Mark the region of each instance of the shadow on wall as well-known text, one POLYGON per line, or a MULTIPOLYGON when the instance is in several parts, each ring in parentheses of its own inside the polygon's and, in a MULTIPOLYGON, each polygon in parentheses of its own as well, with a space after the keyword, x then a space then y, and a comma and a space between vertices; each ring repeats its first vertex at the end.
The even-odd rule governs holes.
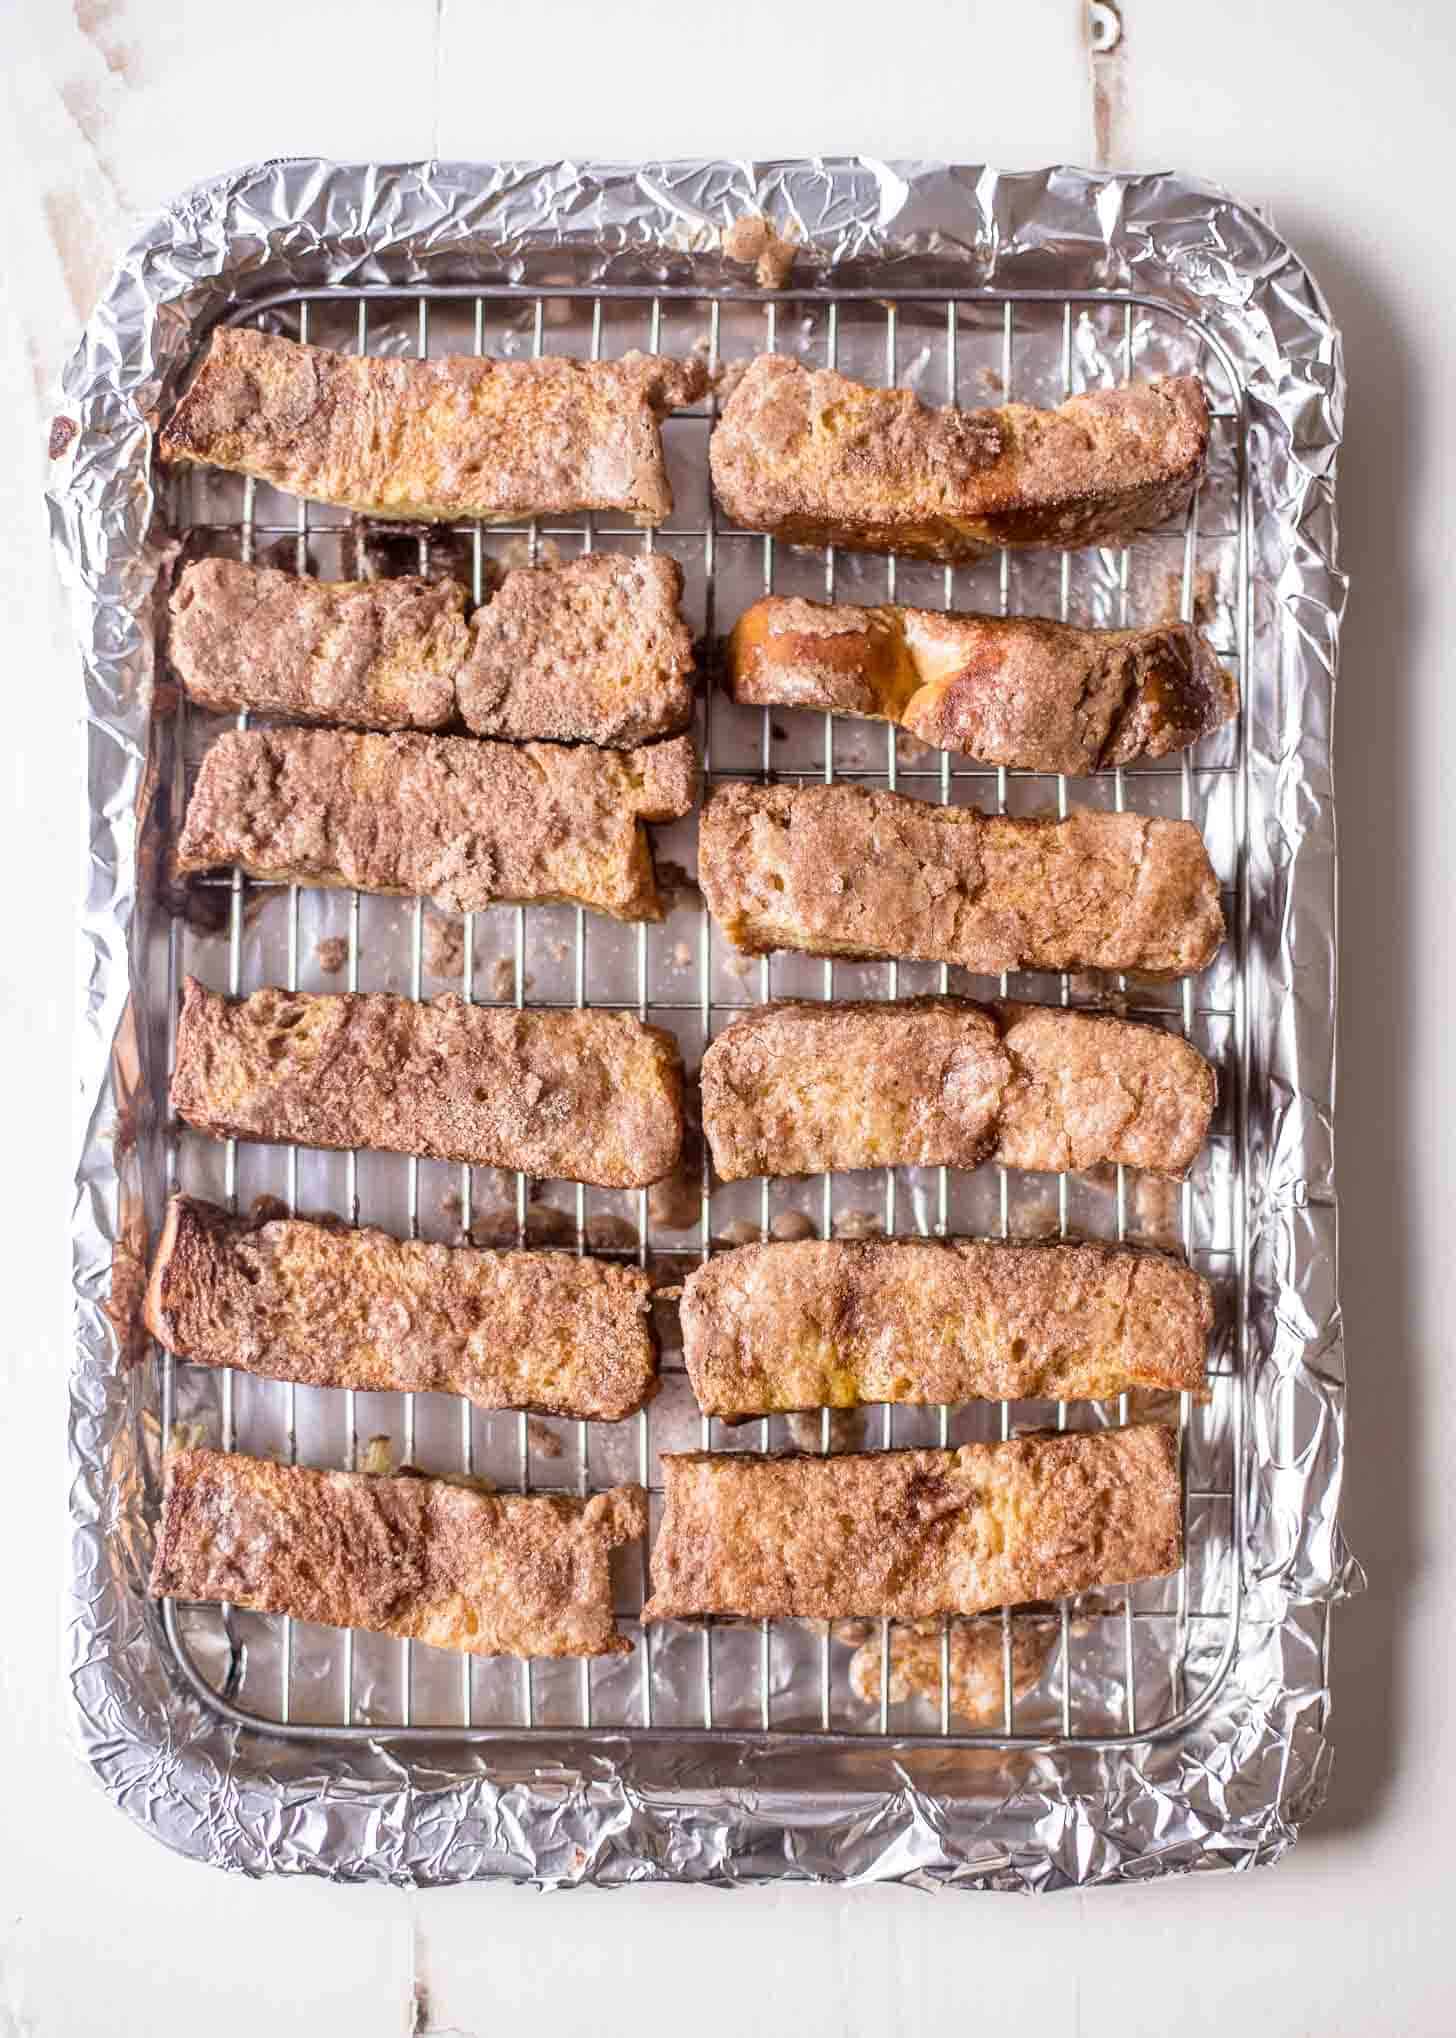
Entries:
POLYGON ((1423 1382, 1412 1288, 1408 1088, 1398 1043, 1409 1033, 1419 989, 1408 883, 1413 834, 1407 784, 1411 742, 1411 679, 1422 590, 1410 582, 1403 532, 1429 445, 1418 419, 1410 338, 1390 323, 1391 298, 1322 227, 1280 209, 1276 222, 1320 282, 1342 331, 1350 392, 1338 490, 1341 565, 1353 582, 1344 626, 1334 740, 1340 839, 1340 1081, 1336 1123, 1342 1302, 1351 1382, 1350 1451, 1341 1519, 1351 1548, 1368 1571, 1369 1589, 1334 1614, 1332 1675, 1334 1765, 1326 1807, 1309 1826, 1309 1842, 1334 1838, 1374 1819, 1407 1752, 1400 1744, 1407 1662, 1409 1596, 1418 1563, 1421 1499, 1415 1487, 1423 1382))

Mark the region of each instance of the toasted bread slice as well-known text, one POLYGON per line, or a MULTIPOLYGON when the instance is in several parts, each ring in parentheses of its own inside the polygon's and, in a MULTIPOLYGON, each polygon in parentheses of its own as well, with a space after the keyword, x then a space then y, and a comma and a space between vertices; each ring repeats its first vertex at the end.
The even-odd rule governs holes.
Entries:
POLYGON ((1202 1393, 1213 1312, 1210 1284, 1184 1262, 1154 1250, 1099 1244, 897 1239, 878 1241, 811 1240, 764 1243, 716 1254, 686 1277, 680 1306, 685 1364, 701 1410, 725 1419, 875 1403, 952 1404, 968 1400, 1105 1399, 1137 1387, 1202 1393))
POLYGON ((146 1327, 169 1350, 192 1363, 231 1368, 298 1384, 374 1392, 440 1392, 462 1395, 481 1409, 521 1409, 578 1419, 619 1420, 642 1407, 657 1384, 648 1275, 640 1268, 563 1252, 482 1249, 395 1238, 382 1231, 280 1217, 256 1225, 191 1196, 172 1197, 146 1292, 146 1327))
POLYGON ((463 588, 450 581, 433 582, 417 577, 363 582, 326 582, 223 558, 205 558, 186 565, 171 599, 167 653, 189 698, 216 712, 254 711, 368 729, 439 729, 455 715, 455 679, 470 644, 463 588))
POLYGON ((888 1001, 766 1005, 734 1021, 711 1042, 702 1063, 703 1124, 717 1172, 723 1180, 895 1165, 975 1167, 989 1160, 1026 1170, 1067 1172, 1115 1162, 1174 1177, 1184 1176, 1206 1138, 1215 1100, 1214 1070, 1186 1041, 1159 1028, 1100 1014, 1008 1003, 990 1007, 947 996, 888 1001))
POLYGON ((559 1495, 496 1495, 421 1476, 387 1477, 284 1465, 199 1447, 169 1453, 163 1510, 150 1586, 153 1596, 210 1601, 337 1627, 363 1629, 481 1656, 558 1657, 630 1653, 614 1622, 609 1553, 647 1532, 646 1495, 639 1486, 620 1486, 583 1500, 559 1495))
POLYGON ((168 650, 188 698, 218 712, 251 711, 372 730, 439 729, 459 716, 478 735, 628 748, 686 729, 694 708, 692 640, 680 613, 682 569, 665 554, 591 554, 564 564, 509 571, 494 598, 465 621, 465 591, 457 582, 407 578, 331 583, 218 557, 186 565, 171 600, 168 650))
POLYGON ((995 1444, 823 1456, 766 1457, 741 1453, 664 1454, 665 1512, 651 1557, 653 1594, 643 1612, 644 1622, 711 1616, 834 1618, 962 1615, 1165 1575, 1182 1562, 1181 1507, 1176 1431, 1162 1424, 1091 1433, 1035 1434, 995 1444))
POLYGON ((551 512, 616 509, 646 526, 661 523, 673 506, 659 431, 663 416, 703 395, 708 381, 704 363, 631 353, 618 360, 586 362, 562 357, 504 361, 461 355, 428 360, 345 355, 241 326, 216 329, 201 368, 161 436, 163 462, 207 464, 249 474, 296 495, 390 518, 505 521, 551 512))
POLYGON ((1005 546, 1075 547, 1124 541, 1186 509, 1204 468, 1209 434, 1208 402, 1196 377, 1184 376, 1078 395, 1050 412, 1018 403, 985 410, 930 409, 908 390, 874 388, 778 355, 756 357, 731 394, 709 445, 713 482, 724 509, 739 524, 798 543, 829 544, 956 562, 1005 546))
POLYGON ((812 708, 894 723, 922 742, 993 766, 1083 775, 1188 748, 1237 715, 1239 689, 1198 629, 1179 622, 1132 630, 1091 630, 1035 618, 971 615, 889 605, 865 607, 768 596, 743 611, 728 640, 728 671, 731 694, 739 704, 812 708))
POLYGON ((468 912, 499 902, 574 903, 623 920, 661 920, 663 913, 643 821, 674 819, 690 811, 697 792, 697 758, 687 737, 625 753, 543 744, 517 746, 446 736, 277 729, 228 732, 208 750, 189 802, 175 860, 181 874, 234 865, 260 879, 429 896, 446 909, 468 912))
POLYGON ((369 1148, 498 1167, 610 1187, 648 1186, 668 1173, 678 1158, 683 1136, 682 1068, 673 1036, 622 1011, 482 1008, 449 993, 428 1004, 380 993, 304 994, 269 988, 232 1001, 189 978, 184 983, 171 1090, 171 1107, 184 1121, 211 1135, 336 1149, 369 1148))
POLYGON ((1019 970, 1107 970, 1160 979, 1193 974, 1209 965, 1225 937, 1218 884, 1201 837, 1191 822, 1079 809, 1060 821, 991 815, 852 785, 757 785, 735 782, 717 788, 705 808, 700 830, 699 879, 708 908, 736 947, 750 954, 784 949, 851 957, 891 956, 950 963, 984 975, 1019 970))
POLYGON ((472 618, 470 651, 457 679, 458 709, 467 726, 478 735, 512 739, 581 740, 622 748, 685 729, 693 712, 693 643, 679 612, 684 577, 676 561, 658 552, 632 555, 595 553, 560 566, 518 569, 507 574, 497 594, 472 618))

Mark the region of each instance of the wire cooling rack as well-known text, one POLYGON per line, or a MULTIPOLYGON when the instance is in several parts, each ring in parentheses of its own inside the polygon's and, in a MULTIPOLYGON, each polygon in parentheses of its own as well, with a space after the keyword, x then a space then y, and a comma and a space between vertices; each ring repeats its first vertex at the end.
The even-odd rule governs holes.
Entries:
MULTIPOLYGON (((388 524, 290 498, 252 481, 197 468, 167 479, 171 519, 187 551, 262 560, 330 580, 399 572, 452 573, 482 601, 500 568, 603 550, 664 549, 685 569, 685 610, 703 644, 698 730, 707 778, 844 778, 1016 814, 1100 805, 1188 817, 1202 828, 1223 887, 1229 944, 1202 978, 1155 988, 1071 975, 978 979, 940 965, 738 958, 714 931, 693 884, 695 821, 653 832, 672 907, 663 926, 626 928, 569 907, 500 907, 459 920, 412 902, 223 878, 194 888, 172 925, 166 966, 170 1064, 183 973, 237 996, 258 988, 384 990, 508 1005, 625 1007, 677 1034, 691 1078, 711 1037, 737 1012, 770 997, 875 997, 943 990, 1117 1007, 1185 1035, 1218 1067, 1220 1103, 1208 1147, 1183 1186, 1106 1168, 1070 1178, 915 1168, 716 1186, 695 1137, 688 1174, 652 1191, 610 1192, 395 1156, 218 1143, 174 1127, 169 1183, 246 1211, 270 1204, 445 1240, 551 1244, 634 1258, 667 1284, 715 1250, 764 1236, 1093 1236, 1178 1246, 1212 1279, 1219 1302, 1209 1400, 870 1409, 725 1427, 697 1414, 666 1309, 663 1391, 642 1414, 618 1425, 484 1414, 455 1399, 302 1389, 160 1357, 164 1432, 182 1422, 224 1448, 343 1468, 387 1459, 515 1490, 593 1491, 629 1478, 648 1486, 657 1531, 663 1449, 898 1448, 1175 1415, 1180 1434, 1187 1561, 1174 1578, 957 1624, 991 1694, 970 1710, 959 1701, 948 1625, 910 1639, 885 1622, 640 1624, 648 1551, 628 1552, 615 1582, 633 1656, 578 1663, 484 1660, 268 1616, 167 1602, 164 1626, 183 1678, 230 1718, 309 1739, 474 1740, 576 1731, 945 1745, 1106 1745, 1176 1733, 1211 1701, 1234 1652, 1240 1605, 1242 1410, 1237 1385, 1246 1327, 1243 718, 1179 759, 1080 780, 970 766, 880 726, 825 714, 737 708, 715 684, 714 644, 762 592, 1048 615, 1103 626, 1195 617, 1248 689, 1248 516, 1242 386, 1214 335, 1159 300, 1126 293, 651 290, 562 287, 346 289, 279 294, 233 314, 297 338, 361 353, 619 354, 631 348, 704 354, 713 372, 767 349, 962 405, 1058 401, 1076 389, 1172 371, 1200 372, 1215 409, 1209 472, 1183 526, 1117 551, 1005 554, 957 569, 783 544, 719 523, 708 482, 707 445, 717 399, 663 427, 676 509, 655 533, 589 515, 513 526, 388 524)), ((181 706, 172 753, 174 818, 202 750, 224 722, 181 706)))

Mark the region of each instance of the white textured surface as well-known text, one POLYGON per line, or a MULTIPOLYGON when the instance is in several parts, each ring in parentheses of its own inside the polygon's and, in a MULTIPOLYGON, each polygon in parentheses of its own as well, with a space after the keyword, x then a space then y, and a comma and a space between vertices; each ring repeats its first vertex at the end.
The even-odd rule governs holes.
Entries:
POLYGON ((1354 1384, 1350 1532, 1372 1590, 1336 1622, 1333 1801, 1286 1864, 1269 1873, 1038 1902, 794 1889, 734 1896, 662 1890, 545 1899, 509 1888, 409 1894, 230 1881, 167 1857, 104 1802, 66 1751, 56 1662, 66 1330, 67 1076, 74 984, 69 918, 79 851, 77 685, 40 508, 47 387, 132 223, 181 186, 239 161, 292 152, 368 156, 801 152, 813 148, 1034 164, 1093 158, 1092 96, 1077 0, 926 0, 896 9, 844 0, 829 14, 794 0, 469 6, 465 0, 6 1, 0 5, 0 156, 7 228, 0 260, 0 576, 12 753, 0 820, 10 884, 0 962, 10 1163, 0 1176, 10 1284, 7 1455, 0 1519, 7 1585, 0 1672, 6 1842, 0 1861, 0 2033, 376 2038, 546 2027, 554 2034, 777 2031, 896 2038, 956 2025, 1050 2034, 1450 2034, 1456 2003, 1442 1927, 1456 1820, 1449 1754, 1453 1545, 1452 1051, 1456 616, 1451 565, 1456 369, 1450 310, 1452 37, 1449 0, 1128 0, 1124 102, 1110 148, 1119 167, 1185 167, 1267 206, 1321 280, 1345 329, 1352 398, 1341 488, 1344 563, 1353 577, 1338 731, 1343 886, 1342 1278, 1354 1384))

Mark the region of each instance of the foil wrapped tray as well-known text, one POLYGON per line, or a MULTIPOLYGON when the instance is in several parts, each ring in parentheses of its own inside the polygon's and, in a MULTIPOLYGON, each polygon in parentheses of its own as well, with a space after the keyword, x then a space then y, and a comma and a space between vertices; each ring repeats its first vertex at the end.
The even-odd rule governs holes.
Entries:
MULTIPOLYGON (((1269 224, 1216 188, 1185 178, 822 159, 787 163, 258 165, 197 188, 155 218, 125 255, 65 374, 51 437, 50 517, 82 655, 91 851, 82 918, 81 1131, 74 1211, 70 1681, 80 1746, 107 1793, 172 1849, 234 1869, 428 1884, 499 1876, 539 1882, 871 1880, 1036 1890, 1276 1859, 1325 1791, 1330 1605, 1362 1582, 1338 1527, 1344 1415, 1332 1147, 1336 840, 1329 751, 1340 609, 1334 482, 1344 394, 1339 337, 1315 282, 1269 224), (1012 1626, 1002 1622, 1006 1700, 961 1717, 888 1677, 853 1680, 852 1649, 887 1663, 899 1639, 784 1624, 659 1634, 622 1669, 545 1676, 350 1648, 342 1715, 336 1637, 157 1606, 145 1594, 167 1426, 219 1423, 245 1448, 345 1463, 369 1415, 341 1434, 335 1397, 230 1389, 156 1355, 138 1321, 146 1254, 171 1184, 248 1198, 283 1188, 281 1155, 181 1140, 165 1109, 169 1026, 179 965, 225 988, 319 977, 323 942, 342 939, 325 894, 252 915, 224 891, 227 928, 180 903, 166 876, 165 839, 193 746, 158 654, 160 598, 185 537, 337 577, 352 545, 418 546, 215 475, 177 486, 153 473, 153 435, 214 322, 242 316, 327 344, 531 351, 707 346, 715 366, 767 344, 963 402, 1057 401, 1065 389, 1196 365, 1219 414, 1210 474, 1191 524, 1120 554, 1033 555, 950 574, 778 548, 719 526, 706 490, 707 415, 668 428, 679 506, 658 541, 684 561, 690 615, 707 638, 774 574, 782 591, 1018 608, 1103 622, 1195 611, 1241 670, 1242 722, 1169 771, 1119 775, 1115 797, 1199 820, 1223 882, 1234 939, 1207 981, 1170 991, 1165 1013, 1219 1063, 1223 1099, 1210 1150, 1172 1213, 1103 1178, 1050 1190, 1058 1228, 1157 1238, 1168 1223, 1214 1279, 1221 1303, 1211 1402, 1181 1408, 1190 1560, 1180 1578, 1059 1608, 1041 1679, 1012 1677, 1012 1626)), ((1047 1184, 906 1170, 879 1181, 706 1187, 701 1209, 626 1210, 537 1190, 570 1237, 667 1267, 776 1223, 953 1232, 1045 1229, 1047 1184)), ((663 931, 557 929, 551 909, 470 933, 474 994, 491 998, 556 972, 676 1026, 690 1059, 734 1005, 819 983, 823 966, 788 957, 746 976, 685 889, 663 931)), ((501 1421, 370 1411, 418 1465, 563 1486, 650 1473, 653 1452, 699 1441, 679 1368, 647 1419, 575 1441, 501 1421)), ((700 723, 712 770, 855 774, 935 796, 1042 804, 1057 783, 961 772, 866 724, 752 714, 710 694, 700 723)), ((394 1161, 363 1179, 367 1217, 447 1236, 461 1198, 445 1179, 394 1161)), ((413 909, 367 901, 371 987, 442 989, 413 909)), ((640 540, 566 519, 563 530, 489 534, 490 556, 640 540)), ((839 995, 935 989, 909 965, 838 966, 839 995)), ((300 1208, 339 1207, 335 1156, 287 1162, 300 1208)), ((874 1412, 875 1442, 935 1441, 928 1411, 874 1412)), ((712 1436, 715 1449, 786 1442, 779 1420, 712 1436)), ((944 1435, 996 1435, 1000 1411, 969 1410, 944 1435)), ((1053 979, 1013 988, 1080 1001, 1097 993, 1053 979)), ((691 859, 691 830, 658 852, 691 859)))

